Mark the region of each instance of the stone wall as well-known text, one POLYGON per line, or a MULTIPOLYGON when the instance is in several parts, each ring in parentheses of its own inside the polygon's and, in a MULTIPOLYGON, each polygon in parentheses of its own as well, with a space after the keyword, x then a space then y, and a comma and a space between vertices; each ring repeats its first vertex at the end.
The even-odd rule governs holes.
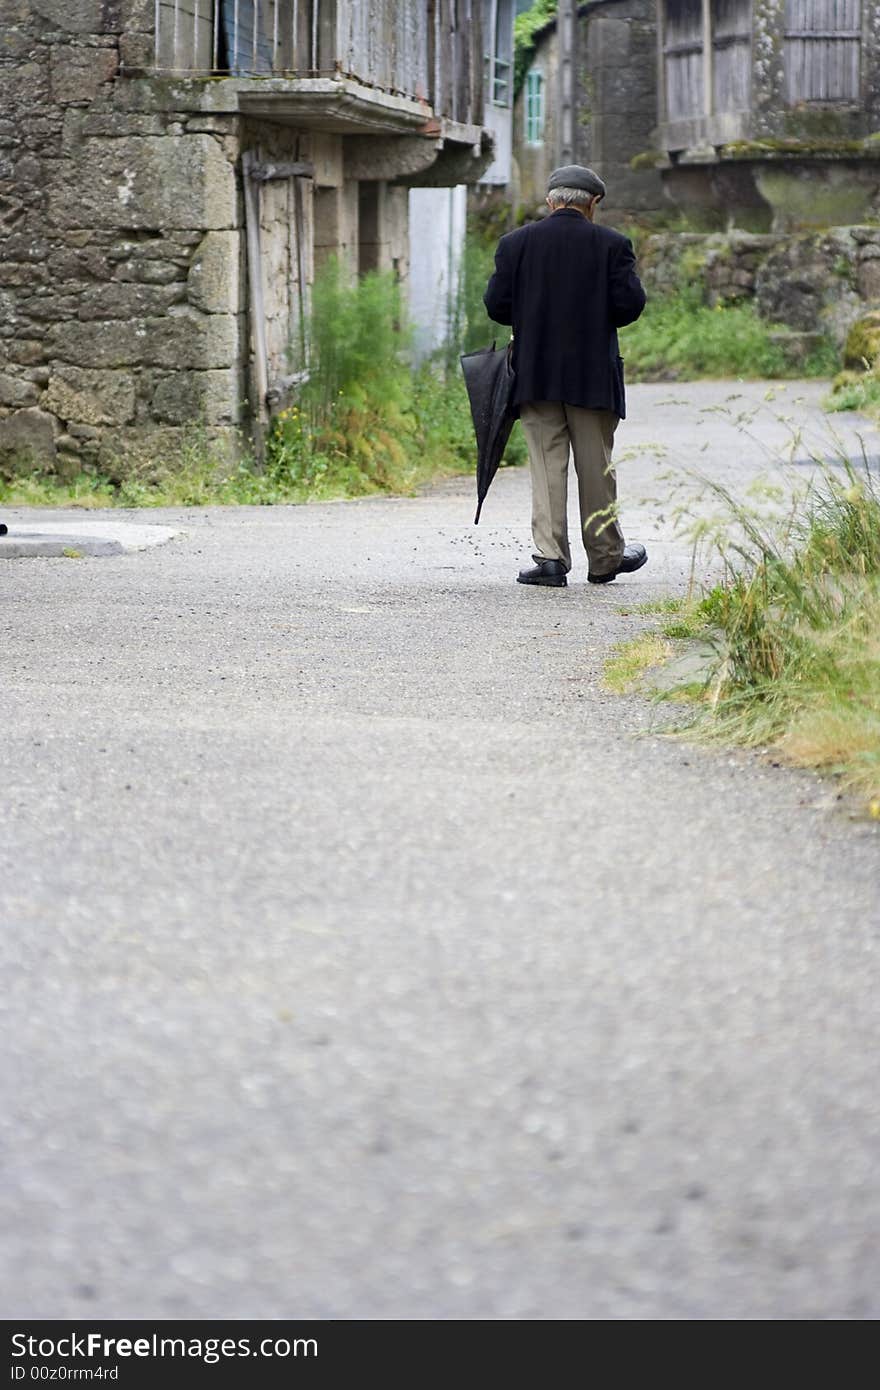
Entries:
MULTIPOLYGON (((632 160, 650 148, 657 119, 657 41, 655 0, 611 0, 582 12, 578 23, 576 160, 593 168, 605 181, 609 190, 601 210, 602 220, 613 226, 650 219, 667 208, 659 172, 652 167, 632 168, 632 160)), ((558 40, 556 23, 548 25, 538 39, 530 68, 543 76, 545 112, 543 141, 537 146, 525 142, 525 87, 517 95, 513 116, 517 201, 528 217, 543 208, 549 175, 558 162, 558 135, 556 117, 558 77, 558 40)))
POLYGON ((6 0, 0 66, 0 458, 25 455, 69 474, 94 465, 111 473, 148 438, 151 456, 179 447, 183 427, 197 421, 221 435, 235 431, 246 392, 247 341, 241 243, 242 213, 235 170, 241 146, 236 117, 198 115, 175 101, 175 87, 128 76, 151 61, 153 0, 6 0))
POLYGON ((837 227, 797 236, 735 232, 727 234, 665 233, 647 237, 638 262, 649 296, 675 293, 685 285, 696 286, 707 304, 753 301, 761 317, 791 330, 790 349, 795 358, 815 345, 817 334, 829 337, 842 349, 852 326, 864 314, 880 307, 880 226, 837 227))

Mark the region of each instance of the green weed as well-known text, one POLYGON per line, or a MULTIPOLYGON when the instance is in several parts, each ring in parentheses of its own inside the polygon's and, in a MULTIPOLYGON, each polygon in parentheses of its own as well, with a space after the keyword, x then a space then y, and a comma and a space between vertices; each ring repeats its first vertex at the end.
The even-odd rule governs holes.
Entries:
POLYGON ((631 608, 622 608, 618 610, 624 615, 636 615, 643 616, 659 614, 679 613, 686 601, 679 597, 668 596, 666 597, 637 604, 631 608))
POLYGON ((33 477, 19 476, 5 479, 0 476, 0 502, 10 506, 69 506, 86 509, 106 508, 114 505, 118 492, 108 480, 83 473, 67 481, 51 475, 37 473, 33 477))
POLYGON ((825 409, 832 413, 853 410, 862 412, 876 419, 880 416, 880 378, 872 371, 861 373, 847 371, 839 374, 833 384, 831 393, 824 403, 825 409))
POLYGON ((251 503, 277 499, 268 495, 266 480, 255 470, 252 461, 235 456, 228 441, 214 440, 200 424, 194 424, 184 429, 171 445, 149 447, 121 438, 118 452, 106 456, 102 470, 65 478, 43 471, 0 474, 0 503, 23 506, 72 506, 85 509, 193 506, 221 503, 251 503))
POLYGON ((525 76, 535 51, 535 35, 557 12, 558 0, 534 0, 533 4, 525 11, 516 15, 514 22, 514 95, 518 94, 525 80, 525 76))
POLYGON ((640 319, 620 331, 621 351, 626 360, 627 374, 631 380, 717 378, 788 378, 832 375, 838 368, 838 355, 832 343, 823 344, 805 362, 795 365, 787 356, 780 342, 772 337, 781 327, 763 322, 752 303, 722 304, 712 307, 702 302, 700 288, 688 283, 678 294, 651 298, 640 319))
POLYGON ((615 693, 628 693, 639 688, 646 673, 653 668, 661 665, 673 655, 673 647, 655 632, 648 632, 616 645, 604 668, 604 684, 615 693))

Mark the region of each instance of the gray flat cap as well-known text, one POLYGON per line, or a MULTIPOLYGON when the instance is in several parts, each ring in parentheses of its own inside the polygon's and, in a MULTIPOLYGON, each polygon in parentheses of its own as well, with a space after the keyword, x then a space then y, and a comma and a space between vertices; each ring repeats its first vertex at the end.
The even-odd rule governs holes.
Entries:
POLYGON ((602 198, 606 193, 606 187, 603 181, 590 169, 583 166, 570 165, 558 168, 551 173, 548 183, 548 192, 556 188, 562 187, 582 190, 602 198))

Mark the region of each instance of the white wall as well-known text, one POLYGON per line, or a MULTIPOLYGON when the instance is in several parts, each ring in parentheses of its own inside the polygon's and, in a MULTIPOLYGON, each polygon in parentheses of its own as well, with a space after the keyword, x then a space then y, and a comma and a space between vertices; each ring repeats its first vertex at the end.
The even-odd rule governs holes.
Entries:
POLYGON ((409 301, 417 357, 422 358, 443 345, 448 336, 456 302, 466 230, 467 186, 460 185, 453 188, 416 188, 409 191, 409 301))
POLYGON ((480 177, 480 185, 507 185, 511 179, 512 157, 512 129, 513 113, 511 108, 499 106, 487 101, 485 108, 483 125, 493 131, 495 138, 495 156, 492 163, 480 177))

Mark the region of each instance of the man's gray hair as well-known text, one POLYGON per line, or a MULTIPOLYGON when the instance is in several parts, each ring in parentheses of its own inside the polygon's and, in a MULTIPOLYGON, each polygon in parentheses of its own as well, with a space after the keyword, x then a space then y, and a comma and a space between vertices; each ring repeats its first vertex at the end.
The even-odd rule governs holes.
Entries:
POLYGON ((548 203, 553 207, 588 206, 597 195, 582 188, 573 188, 561 186, 553 188, 548 191, 547 198, 548 203))

